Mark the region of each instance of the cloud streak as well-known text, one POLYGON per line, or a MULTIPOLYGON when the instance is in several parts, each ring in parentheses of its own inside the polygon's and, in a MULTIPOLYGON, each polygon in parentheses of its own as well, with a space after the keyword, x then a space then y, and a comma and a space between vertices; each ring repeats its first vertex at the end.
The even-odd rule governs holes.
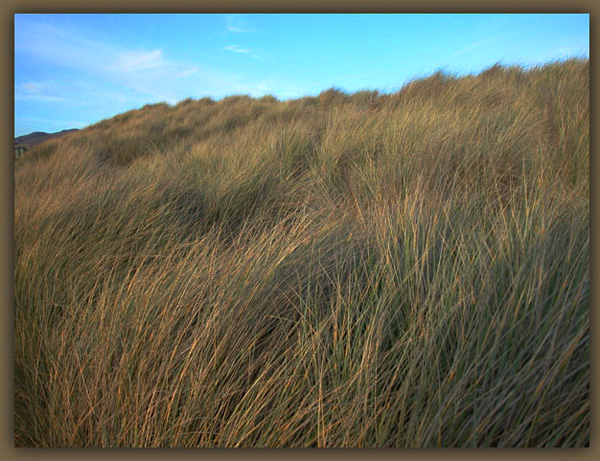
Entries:
POLYGON ((225 50, 230 51, 236 53, 246 54, 254 58, 260 59, 260 56, 253 52, 249 49, 242 48, 238 45, 237 44, 233 44, 225 47, 225 50))
POLYGON ((61 93, 61 88, 55 82, 49 81, 41 82, 29 81, 15 86, 15 100, 20 101, 56 102, 68 101, 66 97, 56 95, 61 93))
POLYGON ((237 53, 250 53, 250 50, 241 48, 239 45, 233 44, 225 47, 226 50, 231 51, 237 53))
POLYGON ((150 51, 132 51, 130 50, 119 53, 118 58, 119 63, 115 69, 128 73, 159 69, 166 67, 169 65, 163 58, 163 51, 160 49, 150 51))
POLYGON ((15 96, 15 100, 24 101, 30 101, 53 102, 61 102, 68 100, 65 98, 56 96, 39 94, 34 94, 24 95, 20 94, 15 96))
POLYGON ((164 83, 169 81, 172 86, 178 78, 188 77, 198 70, 196 66, 168 59, 162 49, 147 50, 141 49, 128 49, 89 36, 83 31, 55 26, 31 21, 19 26, 27 32, 16 30, 15 53, 24 54, 46 66, 61 67, 72 74, 74 70, 83 77, 95 82, 99 77, 105 82, 139 92, 151 97, 173 99, 174 95, 164 83))
MULTIPOLYGON (((208 95, 216 99, 235 94, 249 94, 253 96, 261 96, 279 87, 289 91, 288 84, 282 85, 277 81, 264 82, 260 77, 250 78, 241 74, 206 65, 198 60, 183 60, 173 58, 165 46, 156 42, 150 47, 125 47, 109 36, 87 29, 47 22, 42 18, 34 18, 18 14, 15 19, 15 127, 32 125, 23 118, 34 110, 39 121, 42 113, 49 119, 52 114, 56 115, 56 120, 63 116, 73 120, 79 118, 88 124, 143 105, 162 101, 172 104, 187 98, 197 98, 208 95)), ((226 46, 226 51, 244 56, 260 59, 252 50, 237 44, 226 46)), ((35 128, 43 130, 43 126, 35 128)))
POLYGON ((257 31, 249 26, 246 20, 244 15, 238 14, 230 14, 224 16, 225 22, 225 28, 228 32, 233 33, 252 33, 257 31))
MULTIPOLYGON (((131 93, 137 94, 141 105, 148 100, 174 102, 187 97, 208 94, 218 97, 237 92, 247 92, 253 85, 239 76, 195 63, 172 60, 162 48, 150 49, 128 49, 93 36, 87 31, 47 24, 30 20, 20 19, 15 30, 15 54, 25 55, 30 59, 36 60, 39 65, 65 68, 64 74, 76 75, 100 94, 102 86, 110 86, 110 92, 118 91, 129 92, 127 100, 133 99, 131 93)), ((18 99, 34 99, 58 102, 63 95, 57 94, 49 95, 35 94, 23 87, 18 99)), ((232 52, 246 54, 253 57, 259 57, 250 50, 236 45, 229 45, 227 50, 232 52)))
POLYGON ((562 46, 564 47, 559 47, 556 51, 556 53, 560 56, 585 56, 586 54, 584 50, 580 47, 574 46, 562 46))
POLYGON ((495 34, 481 39, 467 46, 462 48, 446 57, 447 61, 466 55, 474 51, 479 50, 487 46, 496 41, 502 40, 506 36, 503 34, 495 34))

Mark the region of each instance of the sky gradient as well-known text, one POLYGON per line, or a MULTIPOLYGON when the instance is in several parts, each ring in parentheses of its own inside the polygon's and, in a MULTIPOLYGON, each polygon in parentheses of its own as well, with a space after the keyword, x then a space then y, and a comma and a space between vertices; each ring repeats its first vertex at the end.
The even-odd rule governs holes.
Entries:
POLYGON ((15 137, 37 131, 52 132, 70 128, 80 128, 128 110, 163 101, 173 104, 188 97, 197 98, 208 96, 217 99, 233 94, 270 95, 283 99, 314 95, 332 86, 352 93, 365 88, 395 92, 411 79, 427 76, 439 69, 459 75, 478 72, 496 63, 529 66, 572 57, 589 57, 589 14, 513 14, 449 15, 441 14, 277 15, 273 14, 175 15, 50 15, 16 14, 15 23, 14 59, 15 137))

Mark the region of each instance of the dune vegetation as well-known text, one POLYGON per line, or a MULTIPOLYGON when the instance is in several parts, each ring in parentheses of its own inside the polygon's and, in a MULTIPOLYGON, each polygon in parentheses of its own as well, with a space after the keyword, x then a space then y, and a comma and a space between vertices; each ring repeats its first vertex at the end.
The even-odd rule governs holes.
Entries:
POLYGON ((458 78, 441 72, 411 82, 395 92, 325 90, 317 96, 282 102, 273 97, 231 96, 216 102, 209 98, 145 106, 33 148, 14 164, 14 433, 16 446, 59 447, 311 447, 588 446, 590 422, 589 61, 569 60, 526 69, 496 65, 478 74, 458 78))

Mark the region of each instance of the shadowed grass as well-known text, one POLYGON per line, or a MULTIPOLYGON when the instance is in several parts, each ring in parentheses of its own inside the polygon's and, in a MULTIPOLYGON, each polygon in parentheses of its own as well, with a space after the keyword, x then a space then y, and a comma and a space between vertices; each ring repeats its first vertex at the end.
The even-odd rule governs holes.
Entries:
POLYGON ((396 93, 324 91, 317 96, 282 102, 272 97, 186 100, 174 106, 158 104, 121 114, 26 154, 15 165, 15 444, 24 447, 300 447, 589 446, 589 62, 573 60, 527 70, 495 66, 478 75, 456 78, 440 73, 412 82, 396 93))

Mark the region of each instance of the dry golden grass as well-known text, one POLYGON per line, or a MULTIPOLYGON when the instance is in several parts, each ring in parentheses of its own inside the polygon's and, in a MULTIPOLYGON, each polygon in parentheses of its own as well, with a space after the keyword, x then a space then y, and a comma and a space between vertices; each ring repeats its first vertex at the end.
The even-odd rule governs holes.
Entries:
POLYGON ((186 100, 174 106, 159 104, 127 112, 35 149, 15 163, 15 382, 15 443, 19 446, 60 447, 240 446, 283 447, 585 446, 589 444, 589 61, 573 60, 528 70, 495 66, 477 76, 454 78, 441 73, 413 82, 397 93, 323 91, 319 96, 281 102, 272 97, 186 100))

